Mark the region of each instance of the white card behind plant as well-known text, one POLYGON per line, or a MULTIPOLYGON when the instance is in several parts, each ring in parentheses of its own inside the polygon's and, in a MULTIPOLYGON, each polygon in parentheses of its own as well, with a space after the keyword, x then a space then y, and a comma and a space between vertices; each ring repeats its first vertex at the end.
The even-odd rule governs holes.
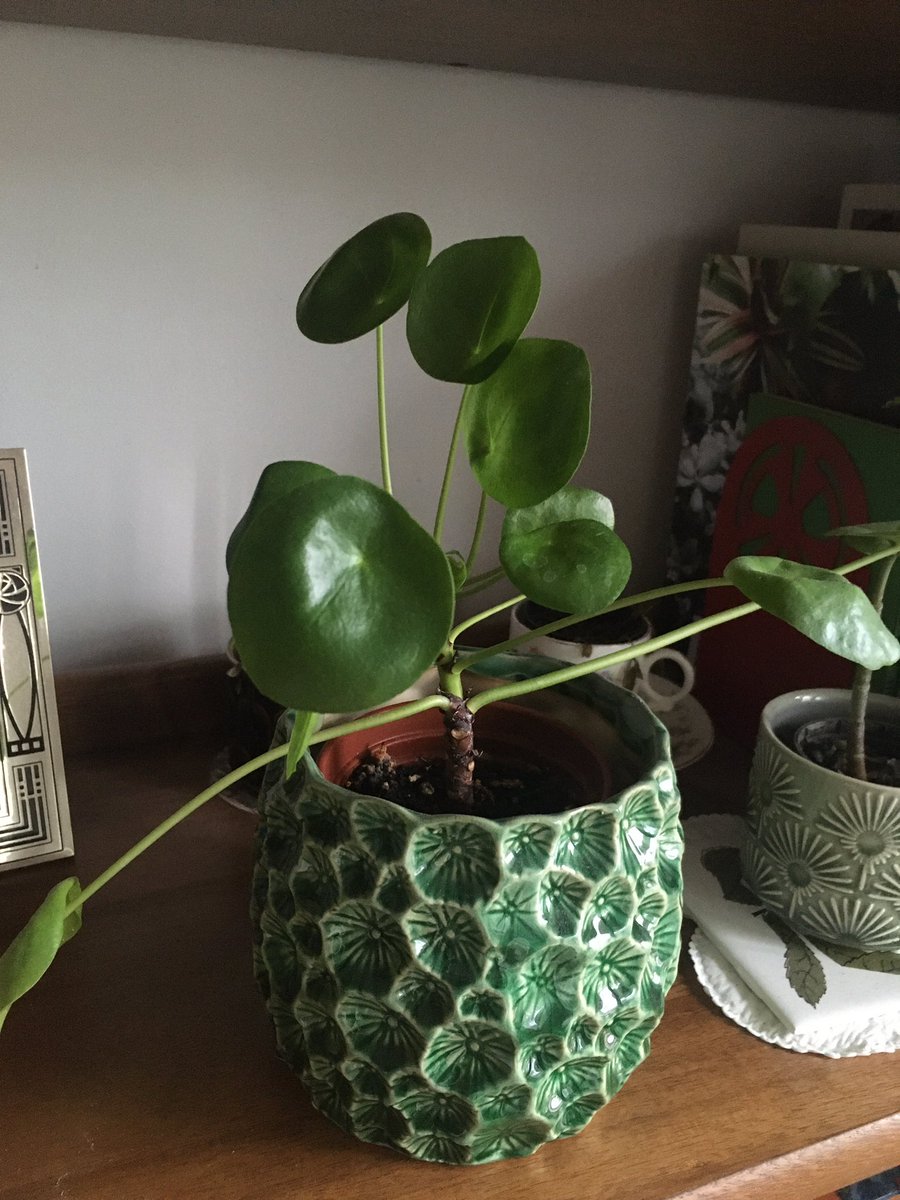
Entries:
POLYGON ((46 620, 25 453, 22 449, 0 450, 0 870, 72 855, 73 851, 46 620))

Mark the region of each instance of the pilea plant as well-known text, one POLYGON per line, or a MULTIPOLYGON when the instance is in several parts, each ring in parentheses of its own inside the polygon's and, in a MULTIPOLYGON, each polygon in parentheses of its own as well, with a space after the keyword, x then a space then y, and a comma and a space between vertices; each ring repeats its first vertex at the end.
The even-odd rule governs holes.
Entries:
POLYGON ((44 974, 60 945, 78 930, 83 904, 138 855, 201 805, 259 767, 285 756, 288 776, 309 747, 350 731, 371 728, 432 707, 445 711, 450 806, 461 813, 471 808, 477 713, 487 705, 575 679, 764 608, 822 645, 871 671, 900 659, 900 646, 863 592, 844 577, 850 571, 890 558, 900 546, 896 527, 861 559, 831 572, 775 558, 736 558, 720 578, 664 587, 622 598, 630 573, 630 552, 615 532, 612 503, 598 492, 569 484, 588 444, 592 380, 585 352, 567 341, 523 336, 539 299, 540 271, 535 250, 521 236, 462 241, 431 257, 431 234, 422 218, 406 212, 378 219, 341 246, 309 280, 296 306, 299 329, 317 342, 341 343, 370 334, 374 337, 380 486, 307 461, 279 462, 267 467, 227 547, 229 616, 243 666, 261 691, 297 714, 290 740, 232 772, 186 804, 85 888, 73 877, 57 885, 0 960, 0 1025, 12 1004, 44 974), (405 306, 408 348, 419 367, 433 378, 463 386, 431 532, 418 523, 392 494, 382 326, 405 306), (593 616, 690 590, 729 586, 744 594, 741 604, 608 656, 490 688, 466 699, 461 672, 495 653, 593 616), (525 598, 572 615, 485 649, 461 651, 461 638, 474 625, 525 598), (468 552, 442 546, 450 487, 461 441, 482 495, 468 552), (436 664, 441 688, 433 695, 320 730, 319 714, 373 709, 391 699, 436 664), (475 595, 501 578, 510 582, 518 594, 454 625, 456 600, 475 595), (505 508, 497 565, 473 574, 490 501, 505 508))
MULTIPOLYGON (((863 553, 875 551, 888 551, 888 556, 872 564, 868 595, 876 612, 881 614, 889 580, 900 551, 900 522, 876 522, 865 526, 848 526, 832 530, 830 536, 842 537, 855 549, 863 553)), ((847 773, 866 783, 869 774, 866 759, 866 714, 873 673, 871 666, 858 662, 853 675, 848 718, 847 773)))

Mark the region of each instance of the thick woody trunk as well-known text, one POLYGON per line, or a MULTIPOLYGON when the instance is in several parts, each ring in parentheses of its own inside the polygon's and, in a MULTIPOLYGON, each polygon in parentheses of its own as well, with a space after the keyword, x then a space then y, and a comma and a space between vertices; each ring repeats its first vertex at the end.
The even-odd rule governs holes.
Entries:
POLYGON ((476 754, 473 741, 473 715, 463 699, 454 698, 444 717, 447 734, 448 753, 447 758, 447 782, 449 807, 453 810, 464 813, 471 812, 474 806, 473 778, 476 754))

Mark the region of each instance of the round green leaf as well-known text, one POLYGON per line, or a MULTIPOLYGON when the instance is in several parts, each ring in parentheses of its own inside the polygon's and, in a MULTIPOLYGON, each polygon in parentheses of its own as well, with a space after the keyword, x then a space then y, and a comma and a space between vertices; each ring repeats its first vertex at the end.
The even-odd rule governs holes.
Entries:
POLYGON ((421 368, 432 377, 450 382, 473 383, 486 379, 510 352, 533 314, 540 293, 540 271, 536 253, 526 239, 519 237, 468 240, 451 246, 440 252, 417 278, 410 297, 407 318, 407 338, 412 354, 421 368))
POLYGON ((402 212, 386 216, 370 224, 343 244, 314 274, 300 295, 297 306, 297 323, 302 333, 314 341, 331 344, 350 341, 371 331, 394 315, 408 300, 414 281, 427 264, 431 247, 431 234, 425 221, 415 214, 402 212))
POLYGON ((412 684, 434 660, 445 643, 453 616, 454 592, 451 570, 442 549, 389 494, 367 482, 348 475, 321 478, 265 507, 255 518, 236 547, 229 583, 228 606, 235 642, 245 669, 262 693, 287 707, 319 712, 355 710, 380 704, 412 684))
POLYGON ((630 576, 631 560, 627 547, 612 530, 612 506, 605 497, 588 489, 565 487, 542 503, 526 508, 511 509, 506 516, 501 533, 500 560, 511 582, 538 604, 565 612, 588 613, 600 611, 620 595, 630 576))
POLYGON ((255 516, 268 504, 316 479, 335 474, 330 469, 315 463, 300 461, 280 461, 270 464, 263 470, 247 509, 230 536, 226 550, 226 566, 229 571, 238 542, 255 516))
POLYGON ((839 527, 828 532, 827 536, 843 538, 855 549, 864 554, 894 547, 900 552, 900 521, 884 521, 862 525, 839 527))
POLYGON ((744 556, 733 560, 725 569, 724 577, 763 609, 785 621, 818 644, 838 655, 872 670, 894 663, 900 658, 900 643, 886 627, 863 591, 844 577, 827 570, 774 557, 744 556))
POLYGON ((538 504, 563 487, 573 475, 585 452, 590 429, 591 377, 588 360, 581 348, 564 341, 545 339, 524 339, 516 344, 505 360, 487 380, 467 390, 464 412, 467 450, 471 466, 481 486, 490 496, 511 509, 538 504))

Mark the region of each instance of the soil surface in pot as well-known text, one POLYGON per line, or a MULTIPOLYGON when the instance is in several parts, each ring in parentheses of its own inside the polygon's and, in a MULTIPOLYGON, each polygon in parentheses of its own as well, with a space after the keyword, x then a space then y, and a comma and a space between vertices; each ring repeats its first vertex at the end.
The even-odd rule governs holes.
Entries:
MULTIPOLYGON (((804 724, 794 733, 795 750, 813 763, 840 774, 848 774, 848 722, 837 718, 830 718, 804 724)), ((896 787, 900 786, 900 730, 889 724, 868 721, 866 731, 866 768, 869 781, 878 785, 896 787)))
MULTIPOLYGON (((574 778, 561 770, 509 760, 485 752, 476 761, 474 784, 474 808, 467 814, 495 820, 521 815, 564 811, 572 805, 574 778)), ((347 784, 348 789, 363 795, 385 798, 414 811, 429 815, 446 814, 452 812, 447 800, 445 761, 439 759, 425 760, 402 764, 396 763, 384 749, 374 748, 352 774, 347 784)))
MULTIPOLYGON (((634 642, 646 634, 647 626, 645 618, 633 610, 623 609, 571 625, 548 636, 561 641, 599 645, 624 644, 634 642)), ((530 600, 523 603, 518 610, 518 617, 522 624, 533 630, 560 619, 568 614, 539 605, 530 600)))

